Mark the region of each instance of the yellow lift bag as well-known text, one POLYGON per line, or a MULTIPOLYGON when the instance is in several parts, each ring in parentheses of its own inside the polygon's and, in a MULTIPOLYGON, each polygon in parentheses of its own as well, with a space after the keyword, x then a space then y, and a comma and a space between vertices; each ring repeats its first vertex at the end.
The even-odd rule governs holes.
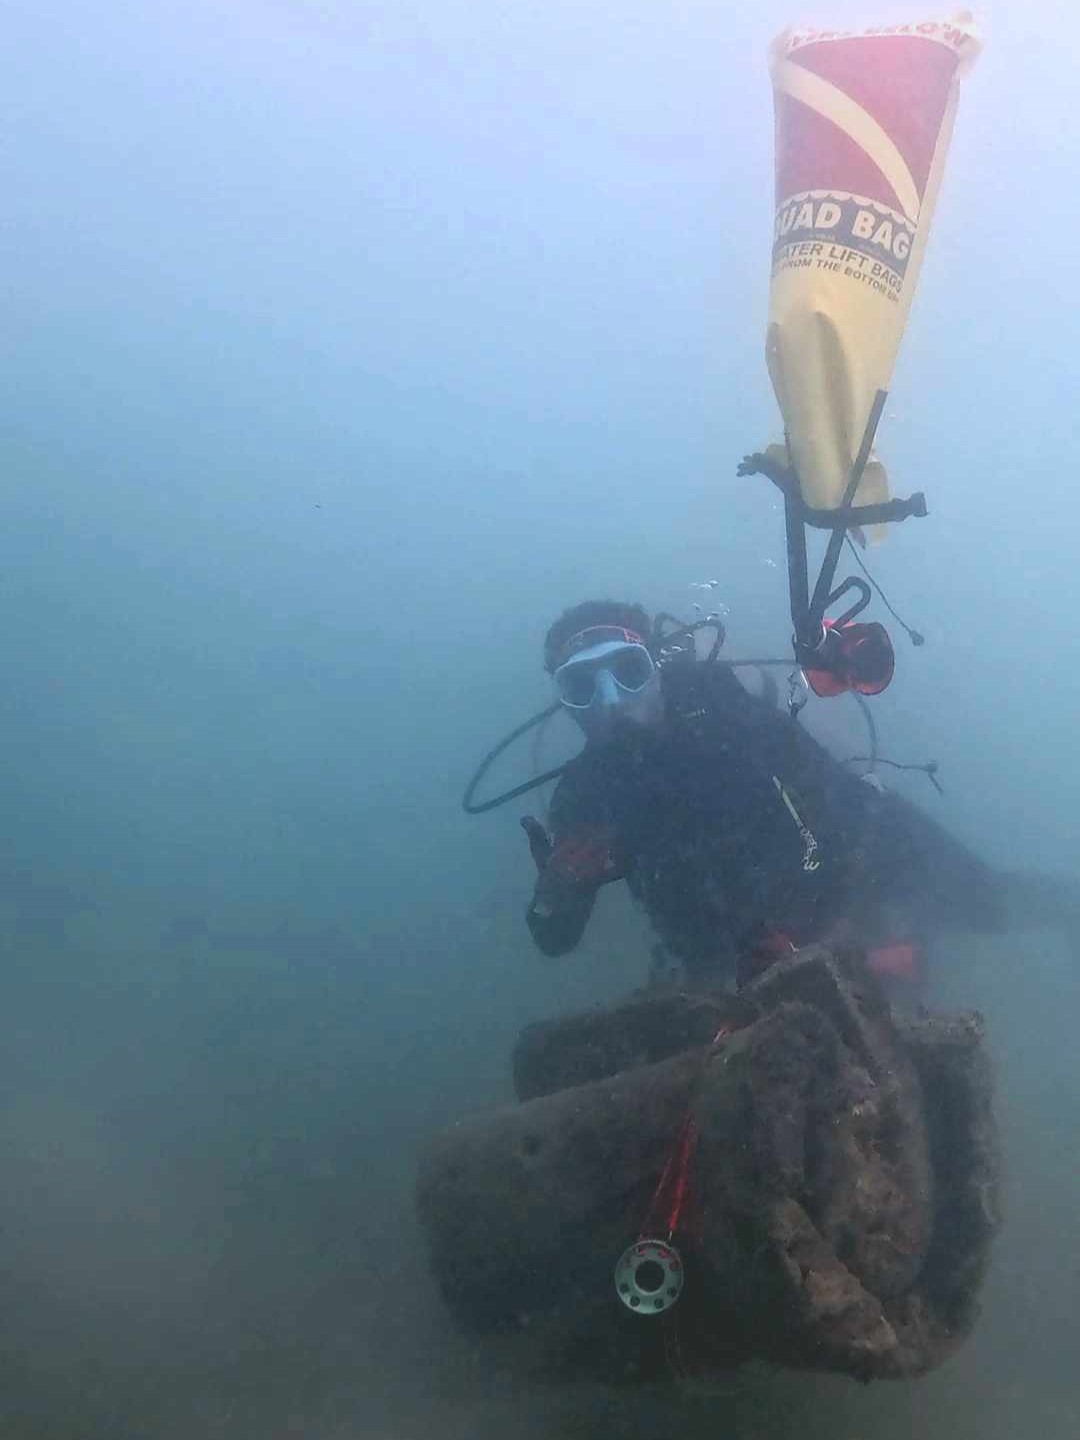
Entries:
POLYGON ((979 38, 969 13, 952 19, 849 31, 790 29, 775 39, 770 52, 776 123, 776 204, 766 359, 785 427, 786 443, 744 460, 741 473, 767 473, 784 491, 787 502, 789 566, 797 659, 821 646, 826 608, 851 588, 864 597, 835 624, 849 621, 870 599, 865 582, 852 580, 831 589, 840 547, 847 531, 926 513, 922 495, 890 502, 887 475, 871 449, 918 278, 952 130, 960 78, 979 52, 979 38), (811 600, 807 592, 804 524, 832 531, 826 557, 811 600))

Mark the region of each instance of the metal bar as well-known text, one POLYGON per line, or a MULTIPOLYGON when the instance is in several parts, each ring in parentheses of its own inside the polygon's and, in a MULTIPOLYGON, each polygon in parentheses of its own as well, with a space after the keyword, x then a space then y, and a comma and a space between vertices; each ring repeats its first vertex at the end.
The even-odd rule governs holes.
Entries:
POLYGON ((896 498, 878 504, 851 507, 847 510, 823 510, 804 507, 803 512, 804 523, 814 528, 830 530, 846 530, 855 525, 866 526, 887 523, 898 523, 910 517, 924 518, 928 514, 924 494, 918 491, 908 499, 896 498))
POLYGON ((887 397, 886 390, 878 390, 874 401, 838 514, 838 522, 845 511, 850 512, 845 523, 832 530, 810 604, 806 628, 801 634, 797 631, 797 637, 806 645, 815 647, 828 602, 843 542, 850 520, 851 503, 863 476, 887 397))
POLYGON ((809 591, 806 537, 803 519, 803 508, 797 484, 784 492, 785 525, 790 607, 796 643, 800 642, 806 631, 809 618, 809 591))

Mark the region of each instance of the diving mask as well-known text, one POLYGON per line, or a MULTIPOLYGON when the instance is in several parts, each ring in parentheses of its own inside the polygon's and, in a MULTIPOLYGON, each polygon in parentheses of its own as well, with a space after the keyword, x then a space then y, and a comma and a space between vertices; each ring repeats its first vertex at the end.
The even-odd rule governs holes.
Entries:
POLYGON ((574 654, 555 670, 553 678, 562 704, 572 710, 586 710, 599 700, 601 704, 618 705, 623 697, 637 695, 646 688, 656 671, 655 663, 644 644, 623 639, 613 639, 590 645, 574 654))

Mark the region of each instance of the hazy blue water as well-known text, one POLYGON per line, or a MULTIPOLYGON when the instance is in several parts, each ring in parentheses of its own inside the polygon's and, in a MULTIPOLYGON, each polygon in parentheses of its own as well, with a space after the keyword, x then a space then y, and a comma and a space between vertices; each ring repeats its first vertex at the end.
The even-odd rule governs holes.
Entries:
MULTIPOLYGON (((619 994, 641 978, 648 943, 624 905, 608 895, 582 955, 558 968, 537 961, 520 921, 530 873, 511 810, 467 822, 457 797, 478 752, 546 699, 536 650, 551 613, 588 592, 629 592, 652 606, 688 610, 691 582, 720 575, 734 651, 778 647, 787 635, 779 517, 761 482, 735 481, 735 460, 777 432, 762 356, 772 195, 772 118, 764 48, 796 13, 771 0, 734 13, 715 5, 346 4, 346 0, 158 0, 144 7, 14 0, 5 9, 3 471, 0 913, 0 1150, 0 1435, 16 1437, 576 1437, 667 1433, 748 1435, 1074 1437, 1080 1418, 1069 1318, 1077 1290, 1077 980, 1049 936, 958 950, 941 995, 987 1009, 998 1057, 1010 1160, 1010 1213, 978 1334, 953 1365, 921 1386, 866 1390, 797 1378, 750 1379, 735 1399, 515 1394, 451 1331, 427 1283, 409 1204, 416 1147, 444 1120, 506 1098, 508 1047, 523 1020, 619 994)), ((946 801, 916 793, 991 858, 1079 868, 1074 453, 1077 372, 1071 192, 1080 157, 1072 63, 1080 28, 1064 0, 1031 12, 996 0, 984 8, 988 48, 965 90, 949 174, 881 440, 899 491, 926 487, 933 518, 898 531, 875 560, 879 579, 930 639, 876 708, 888 752, 942 762, 946 801)), ((912 18, 922 8, 833 2, 813 16, 836 23, 912 18)))

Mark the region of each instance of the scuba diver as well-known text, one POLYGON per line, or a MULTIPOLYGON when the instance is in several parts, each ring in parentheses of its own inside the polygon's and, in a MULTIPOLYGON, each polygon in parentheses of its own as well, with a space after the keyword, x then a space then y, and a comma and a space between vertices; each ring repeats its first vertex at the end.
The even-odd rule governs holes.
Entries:
POLYGON ((692 644, 665 654, 658 630, 640 605, 592 599, 568 610, 549 628, 543 660, 561 704, 585 734, 585 749, 564 768, 550 805, 548 828, 532 815, 521 819, 538 873, 526 920, 538 949, 553 958, 573 950, 585 931, 600 887, 624 879, 668 955, 678 960, 695 989, 741 984, 773 960, 813 942, 857 942, 877 973, 918 982, 930 942, 946 930, 993 933, 1034 918, 1063 925, 1071 941, 1080 931, 1080 892, 1070 882, 1002 873, 987 864, 910 802, 846 768, 767 696, 755 696, 739 682, 730 664, 713 663, 722 633, 708 661, 699 659, 692 644))

